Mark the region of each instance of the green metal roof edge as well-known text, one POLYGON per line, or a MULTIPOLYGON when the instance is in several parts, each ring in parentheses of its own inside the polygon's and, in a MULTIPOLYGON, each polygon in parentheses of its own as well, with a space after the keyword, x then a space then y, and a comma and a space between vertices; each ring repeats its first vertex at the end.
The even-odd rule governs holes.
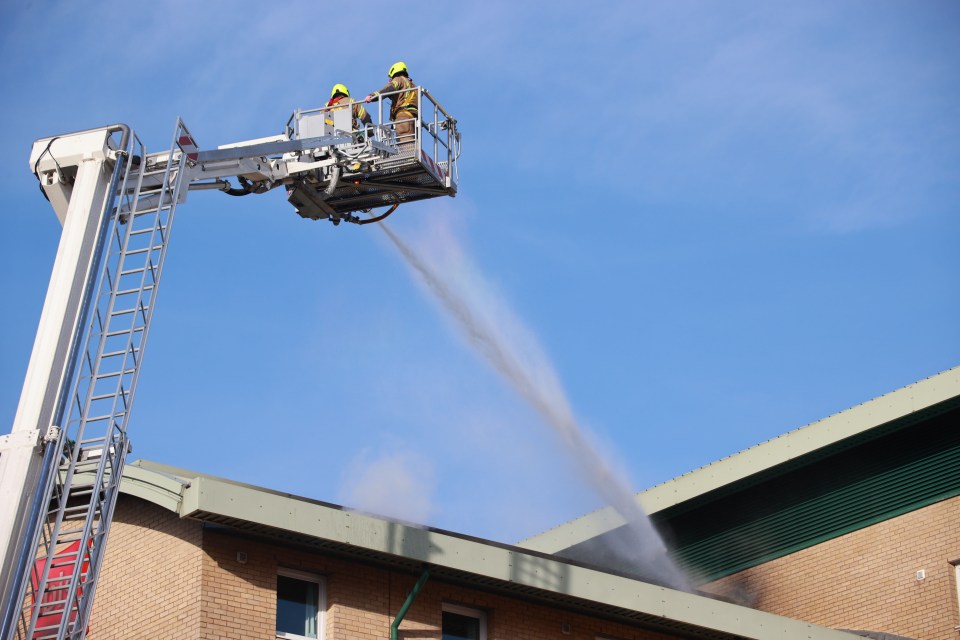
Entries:
POLYGON ((138 497, 158 505, 174 513, 179 514, 183 490, 191 483, 188 479, 167 473, 157 469, 151 469, 148 463, 140 460, 125 464, 119 489, 121 493, 138 497))
MULTIPOLYGON (((911 414, 960 397, 960 365, 914 383, 716 461, 637 494, 636 499, 647 514, 653 514, 814 452, 911 414)), ((625 520, 611 508, 606 507, 580 517, 518 543, 520 547, 546 553, 553 554, 606 533, 623 525, 625 520)))
POLYGON ((199 473, 141 460, 126 466, 120 491, 149 501, 184 517, 226 522, 234 521, 345 545, 359 551, 391 555, 477 577, 479 583, 497 581, 626 610, 687 628, 691 633, 697 629, 749 639, 802 637, 814 640, 842 640, 856 637, 847 633, 701 596, 671 589, 577 565, 514 547, 406 524, 351 511, 332 505, 199 473))
POLYGON ((523 549, 397 522, 208 476, 198 476, 184 489, 180 516, 234 520, 350 546, 360 551, 387 554, 491 580, 501 581, 632 611, 651 617, 748 639, 795 638, 838 640, 854 638, 850 634, 690 593, 666 588, 574 564, 523 549))

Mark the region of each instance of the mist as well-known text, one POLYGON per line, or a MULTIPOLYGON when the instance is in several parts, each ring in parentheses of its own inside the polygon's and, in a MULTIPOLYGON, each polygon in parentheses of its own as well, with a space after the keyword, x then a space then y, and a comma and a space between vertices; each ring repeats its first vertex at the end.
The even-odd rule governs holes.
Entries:
POLYGON ((351 461, 345 471, 338 499, 355 511, 381 515, 397 520, 420 524, 430 522, 434 515, 434 475, 432 463, 423 455, 407 450, 394 450, 373 455, 368 451, 363 451, 351 461))

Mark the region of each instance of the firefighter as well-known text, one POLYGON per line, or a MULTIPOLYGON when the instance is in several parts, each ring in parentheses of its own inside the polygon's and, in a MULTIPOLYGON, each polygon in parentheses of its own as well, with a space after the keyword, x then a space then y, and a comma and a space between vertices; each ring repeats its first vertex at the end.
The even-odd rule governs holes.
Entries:
POLYGON ((354 129, 358 129, 361 123, 365 126, 369 126, 373 123, 371 117, 361 103, 357 102, 351 102, 348 88, 343 84, 338 83, 333 86, 331 92, 331 97, 326 106, 333 107, 338 104, 345 104, 350 103, 352 114, 352 122, 354 129))
POLYGON ((389 82, 380 90, 366 96, 365 102, 368 103, 377 98, 383 93, 403 91, 388 96, 391 101, 390 119, 394 121, 397 138, 401 148, 412 146, 415 128, 415 121, 418 115, 418 98, 414 82, 410 79, 407 66, 401 61, 392 65, 388 71, 389 82))

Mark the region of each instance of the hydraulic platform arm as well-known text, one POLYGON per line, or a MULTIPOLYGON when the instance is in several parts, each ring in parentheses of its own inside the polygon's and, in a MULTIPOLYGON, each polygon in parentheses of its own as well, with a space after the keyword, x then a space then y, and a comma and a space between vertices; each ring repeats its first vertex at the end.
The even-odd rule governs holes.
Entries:
MULTIPOLYGON (((460 153, 460 137, 455 120, 422 88, 417 88, 421 113, 411 140, 398 140, 390 124, 374 124, 357 130, 351 128, 351 109, 340 106, 294 112, 280 135, 226 145, 211 150, 200 150, 192 139, 183 142, 189 148, 185 180, 191 189, 217 189, 236 196, 266 192, 283 186, 290 202, 301 217, 317 220, 328 219, 336 225, 343 221, 357 223, 365 220, 355 214, 376 208, 443 196, 455 196, 458 188, 458 161, 460 153), (236 178, 237 187, 229 181, 236 178)), ((160 153, 150 163, 166 161, 160 153)), ((383 108, 375 103, 374 113, 382 113, 383 108)))
POLYGON ((0 640, 84 638, 129 442, 126 432, 176 209, 192 190, 220 190, 232 196, 263 194, 279 187, 302 218, 361 223, 382 218, 402 203, 457 194, 460 137, 455 121, 422 87, 417 89, 420 111, 412 138, 398 141, 391 123, 379 121, 355 131, 349 107, 296 110, 279 135, 204 150, 183 123, 178 120, 170 148, 151 155, 129 126, 117 125, 37 140, 32 149, 30 167, 64 227, 12 431, 0 439, 0 640), (356 215, 390 205, 385 215, 356 215))

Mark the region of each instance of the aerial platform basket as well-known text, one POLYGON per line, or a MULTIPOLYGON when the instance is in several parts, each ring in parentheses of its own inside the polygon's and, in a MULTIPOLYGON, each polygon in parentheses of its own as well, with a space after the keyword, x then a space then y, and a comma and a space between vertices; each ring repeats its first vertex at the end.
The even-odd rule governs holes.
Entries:
POLYGON ((443 196, 456 196, 459 178, 457 164, 460 153, 460 136, 455 119, 423 87, 416 87, 418 115, 413 121, 413 133, 398 137, 384 99, 401 92, 383 94, 366 106, 374 122, 369 126, 353 129, 351 107, 339 104, 333 107, 294 112, 287 124, 287 136, 294 141, 334 135, 349 138, 347 142, 329 146, 319 153, 305 154, 315 159, 324 158, 336 161, 301 175, 287 185, 288 198, 303 218, 329 219, 336 224, 341 220, 362 221, 352 213, 443 196))

